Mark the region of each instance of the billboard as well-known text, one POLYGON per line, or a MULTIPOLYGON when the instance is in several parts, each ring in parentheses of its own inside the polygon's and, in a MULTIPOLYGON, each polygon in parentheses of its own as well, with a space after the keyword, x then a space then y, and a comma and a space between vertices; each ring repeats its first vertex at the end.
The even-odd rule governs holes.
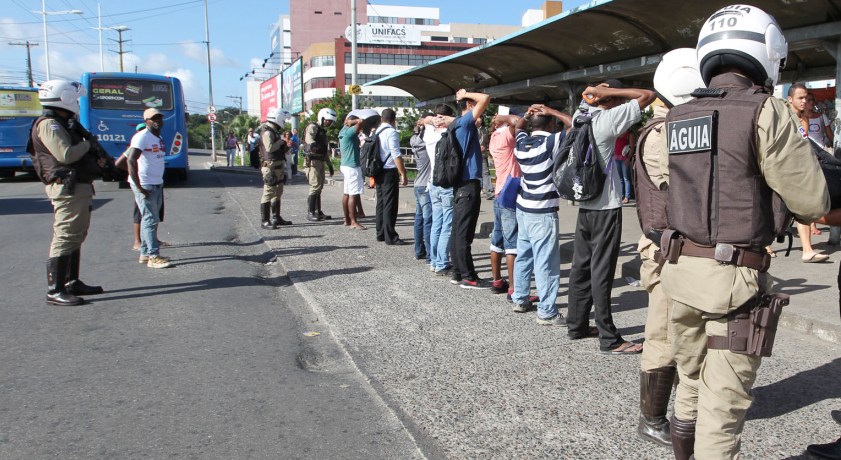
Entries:
POLYGON ((280 94, 281 76, 278 75, 265 81, 260 84, 260 121, 266 121, 267 114, 270 109, 280 107, 280 94))
MULTIPOLYGON (((379 44, 409 46, 421 46, 421 29, 413 25, 403 24, 392 24, 369 23, 357 25, 357 43, 366 44, 379 44)), ((345 37, 351 41, 352 30, 349 25, 345 31, 345 37)))
POLYGON ((281 107, 285 108, 292 114, 297 114, 303 111, 304 104, 303 97, 302 64, 302 58, 300 58, 282 71, 282 92, 281 107))

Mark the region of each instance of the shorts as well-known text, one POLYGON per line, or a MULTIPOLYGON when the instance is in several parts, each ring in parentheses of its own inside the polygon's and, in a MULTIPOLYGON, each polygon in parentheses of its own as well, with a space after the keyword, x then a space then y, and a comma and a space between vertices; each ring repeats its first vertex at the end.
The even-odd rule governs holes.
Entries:
POLYGON ((515 210, 503 207, 499 202, 499 199, 494 199, 494 226, 490 238, 490 251, 497 253, 503 253, 507 255, 517 255, 517 249, 518 227, 515 210))
POLYGON ((349 195, 361 195, 363 188, 363 179, 361 167, 340 166, 340 170, 344 178, 343 193, 349 195))
MULTIPOLYGON (((139 209, 135 201, 133 211, 133 224, 140 224, 142 220, 142 214, 139 209)), ((164 212, 165 208, 164 203, 164 195, 162 192, 161 197, 161 206, 159 214, 159 222, 164 222, 164 212)))

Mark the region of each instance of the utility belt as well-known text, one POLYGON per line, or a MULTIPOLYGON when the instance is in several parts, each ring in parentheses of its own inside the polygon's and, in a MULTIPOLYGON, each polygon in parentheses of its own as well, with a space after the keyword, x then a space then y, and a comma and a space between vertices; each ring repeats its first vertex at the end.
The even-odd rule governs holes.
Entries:
POLYGON ((273 169, 273 170, 284 169, 284 162, 281 160, 272 160, 268 161, 262 161, 261 166, 263 167, 267 167, 273 169), (280 163, 278 164, 274 165, 276 164, 274 163, 280 163))
POLYGON ((685 238, 673 230, 665 230, 660 240, 660 246, 664 258, 670 263, 676 263, 681 255, 712 259, 724 265, 732 265, 754 269, 760 272, 766 272, 770 266, 771 256, 764 251, 756 251, 736 246, 731 244, 719 243, 714 247, 701 246, 685 238))
POLYGON ((735 353, 763 357, 771 356, 779 320, 783 307, 789 305, 790 297, 784 294, 774 293, 751 298, 748 302, 727 315, 728 336, 707 336, 707 349, 728 350, 735 353))

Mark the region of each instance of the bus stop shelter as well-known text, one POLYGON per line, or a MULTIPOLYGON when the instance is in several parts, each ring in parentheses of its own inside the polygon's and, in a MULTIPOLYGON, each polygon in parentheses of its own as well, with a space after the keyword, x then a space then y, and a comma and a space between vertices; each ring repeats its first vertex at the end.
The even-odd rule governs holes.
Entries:
MULTIPOLYGON (((663 54, 675 48, 695 47, 700 27, 714 11, 734 2, 722 0, 711 0, 700 2, 665 0, 596 0, 586 5, 557 15, 535 25, 483 45, 371 82, 366 85, 387 85, 399 88, 413 95, 424 106, 453 100, 455 92, 460 88, 482 91, 491 95, 496 103, 514 105, 544 103, 575 107, 586 84, 612 78, 629 79, 648 86, 663 54)), ((749 3, 773 15, 783 29, 789 45, 789 53, 780 83, 836 79, 835 108, 841 109, 841 6, 841 0, 754 0, 749 3)), ((838 127, 841 121, 836 119, 836 150, 841 142, 838 127)))

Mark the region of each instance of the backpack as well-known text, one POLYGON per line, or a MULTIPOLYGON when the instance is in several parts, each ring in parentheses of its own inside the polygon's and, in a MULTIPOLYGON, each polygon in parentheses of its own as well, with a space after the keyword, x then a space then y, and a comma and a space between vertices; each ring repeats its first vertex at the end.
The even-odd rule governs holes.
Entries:
POLYGON ((561 198, 581 202, 594 200, 601 195, 606 177, 604 170, 599 161, 600 155, 592 132, 592 115, 586 112, 582 112, 574 119, 573 126, 567 134, 561 146, 553 167, 552 179, 558 191, 561 198))
POLYGON ((380 156, 380 141, 379 136, 380 130, 376 130, 374 133, 366 138, 360 150, 360 157, 364 159, 364 175, 370 177, 377 177, 381 175, 384 170, 384 163, 380 156))
POLYGON ((463 168, 463 154, 461 146, 455 136, 456 119, 454 120, 442 134, 441 139, 436 143, 435 160, 432 181, 433 185, 445 188, 451 188, 461 180, 463 168))

